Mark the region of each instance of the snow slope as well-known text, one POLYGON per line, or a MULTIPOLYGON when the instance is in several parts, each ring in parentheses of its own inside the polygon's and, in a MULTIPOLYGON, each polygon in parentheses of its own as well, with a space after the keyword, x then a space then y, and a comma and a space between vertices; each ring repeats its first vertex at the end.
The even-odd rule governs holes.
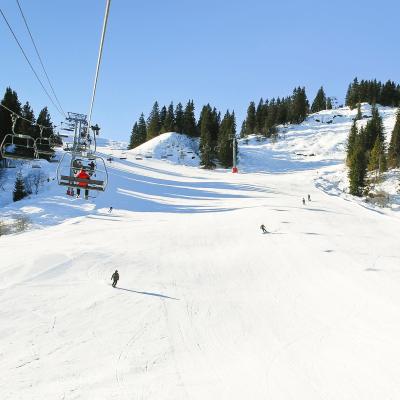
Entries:
MULTIPOLYGON (((388 209, 371 210, 338 196, 331 196, 315 187, 314 182, 325 168, 333 168, 340 159, 332 143, 332 157, 298 156, 293 152, 308 151, 308 146, 299 142, 285 153, 281 143, 259 143, 265 147, 264 158, 251 140, 242 149, 241 174, 231 174, 224 170, 211 171, 165 162, 154 158, 139 160, 130 151, 126 160, 118 160, 118 150, 103 148, 104 153, 116 153, 115 160, 109 165, 110 183, 107 192, 88 202, 64 196, 65 188, 53 186, 39 195, 2 208, 2 215, 28 210, 35 225, 43 228, 0 238, 0 298, 2 306, 0 313, 0 399, 10 399, 172 399, 283 399, 366 399, 370 400, 397 399, 400 392, 400 361, 398 305, 400 301, 400 249, 398 245, 399 214, 388 209), (117 268, 122 276, 117 289, 111 287, 110 275, 117 268), (262 236, 258 228, 263 222, 271 233, 262 236), (300 199, 311 194, 312 201, 303 206, 300 199), (112 204, 113 214, 107 211, 112 204)), ((310 132, 303 140, 313 140, 310 132)))
POLYGON ((170 163, 187 165, 190 166, 199 166, 199 142, 198 138, 191 138, 185 135, 173 132, 168 132, 158 136, 135 148, 128 152, 136 158, 153 158, 166 161, 170 163))

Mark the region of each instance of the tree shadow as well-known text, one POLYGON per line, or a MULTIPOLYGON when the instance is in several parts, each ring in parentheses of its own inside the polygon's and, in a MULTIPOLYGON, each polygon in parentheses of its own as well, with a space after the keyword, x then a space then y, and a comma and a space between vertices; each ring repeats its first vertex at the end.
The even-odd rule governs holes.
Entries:
POLYGON ((151 296, 159 297, 161 298, 173 300, 177 300, 179 301, 180 299, 157 293, 148 292, 140 291, 133 290, 119 287, 115 287, 116 289, 130 292, 140 294, 151 296))

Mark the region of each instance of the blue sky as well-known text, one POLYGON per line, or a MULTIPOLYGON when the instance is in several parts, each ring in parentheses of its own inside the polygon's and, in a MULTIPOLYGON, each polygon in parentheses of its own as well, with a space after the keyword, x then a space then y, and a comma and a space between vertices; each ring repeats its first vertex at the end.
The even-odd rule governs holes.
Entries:
MULTIPOLYGON (((210 103, 222 111, 235 109, 240 126, 250 100, 288 95, 296 85, 305 86, 311 102, 319 86, 323 85, 328 95, 337 97, 342 100, 348 85, 355 76, 359 78, 400 81, 398 37, 398 18, 400 6, 396 1, 282 1, 255 0, 145 1, 112 0, 111 9, 97 96, 92 120, 100 125, 104 136, 117 139, 128 139, 133 124, 142 111, 147 116, 155 100, 162 104, 182 102, 193 99, 198 113, 203 104, 210 103)), ((105 4, 105 0, 43 0, 37 1, 19 0, 27 19, 63 108, 67 111, 88 113, 105 4)), ((0 50, 1 54, 0 83, 1 96, 7 85, 17 91, 21 101, 29 100, 36 113, 47 104, 54 120, 57 124, 61 119, 35 79, 3 21, 0 19, 0 50)), ((4 0, 1 6, 38 71, 41 72, 15 0, 4 0)))

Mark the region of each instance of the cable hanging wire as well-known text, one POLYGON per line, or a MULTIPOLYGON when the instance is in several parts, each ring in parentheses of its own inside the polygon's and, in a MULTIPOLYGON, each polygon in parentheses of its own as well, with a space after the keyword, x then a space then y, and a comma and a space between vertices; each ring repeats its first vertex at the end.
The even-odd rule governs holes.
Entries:
POLYGON ((32 65, 24 50, 14 32, 6 17, 1 8, 0 7, 0 12, 3 18, 12 34, 20 49, 29 65, 31 69, 41 86, 43 90, 53 105, 60 114, 60 115, 64 117, 63 113, 60 110, 46 89, 32 65))
POLYGON ((107 0, 105 13, 104 18, 102 31, 99 50, 97 63, 94 83, 91 101, 90 104, 88 116, 88 126, 90 129, 93 108, 96 91, 99 72, 100 65, 101 63, 104 40, 106 31, 111 0, 107 0))
POLYGON ((15 112, 1 103, 0 102, 0 107, 2 107, 9 112, 10 112, 11 115, 15 115, 16 116, 20 119, 24 120, 31 124, 33 126, 37 126, 44 129, 53 129, 57 127, 56 125, 48 126, 47 127, 31 121, 23 117, 19 114, 15 112))
POLYGON ((56 100, 65 118, 67 116, 66 115, 56 94, 52 84, 50 80, 46 70, 42 59, 40 55, 37 47, 30 29, 20 4, 19 0, 16 0, 19 9, 32 42, 44 73, 46 77, 47 81, 56 100))

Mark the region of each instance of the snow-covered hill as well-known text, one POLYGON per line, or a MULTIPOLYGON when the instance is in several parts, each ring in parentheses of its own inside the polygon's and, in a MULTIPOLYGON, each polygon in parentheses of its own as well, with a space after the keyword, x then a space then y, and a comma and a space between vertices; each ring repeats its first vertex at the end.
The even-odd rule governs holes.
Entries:
POLYGON ((166 161, 171 163, 180 164, 191 166, 199 166, 199 140, 195 138, 191 138, 183 134, 172 132, 167 132, 156 137, 130 151, 129 154, 133 155, 136 160, 147 158, 148 159, 153 158, 166 161))
MULTIPOLYGON (((265 171, 270 172, 282 172, 300 169, 318 168, 331 165, 342 164, 345 157, 345 147, 350 128, 358 110, 350 110, 347 106, 339 109, 322 111, 311 115, 302 123, 297 125, 278 126, 279 139, 275 141, 266 140, 256 136, 252 136, 247 139, 242 139, 240 143, 240 165, 242 170, 249 172, 265 171)), ((379 112, 383 119, 388 142, 394 126, 397 109, 379 106, 379 112)), ((365 125, 371 115, 371 106, 364 102, 361 109, 364 119, 358 122, 359 127, 365 125)))
MULTIPOLYGON (((49 182, 39 194, 1 208, 2 219, 20 212, 29 217, 36 230, 0 237, 0 321, 0 400, 63 399, 155 399, 159 400, 250 399, 366 399, 370 400, 397 399, 400 388, 399 306, 400 290, 398 231, 400 214, 386 207, 376 212, 320 190, 314 181, 341 167, 340 153, 351 121, 351 111, 335 110, 349 114, 342 121, 328 124, 310 119, 300 126, 287 128, 286 139, 272 143, 251 138, 240 146, 241 162, 239 175, 220 169, 210 171, 157 159, 175 140, 173 134, 158 138, 142 153, 152 152, 153 157, 137 159, 133 150, 120 159, 122 148, 105 143, 99 151, 114 158, 108 165, 110 181, 106 192, 88 201, 65 196, 65 189, 49 182), (111 287, 110 276, 118 268, 121 277, 116 290, 111 287), (263 222, 270 233, 262 235, 259 227, 263 222), (304 206, 301 198, 312 197, 304 206)), ((395 110, 389 110, 384 122, 389 124, 395 110)))

